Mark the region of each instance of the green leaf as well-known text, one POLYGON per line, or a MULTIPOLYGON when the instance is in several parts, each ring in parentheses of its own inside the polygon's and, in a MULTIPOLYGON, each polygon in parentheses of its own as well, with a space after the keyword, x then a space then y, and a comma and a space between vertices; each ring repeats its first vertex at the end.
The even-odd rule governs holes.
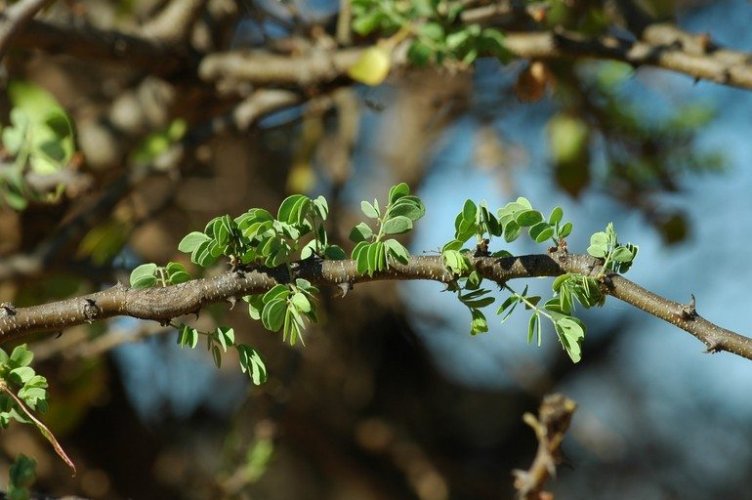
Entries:
POLYGON ((512 220, 507 223, 504 228, 504 238, 506 242, 511 242, 517 239, 521 231, 521 226, 516 222, 512 220))
POLYGON ((309 295, 316 293, 318 293, 318 289, 314 286, 308 280, 301 278, 296 278, 295 283, 296 287, 297 287, 301 290, 309 295))
POLYGON ((20 454, 10 466, 9 471, 8 500, 18 500, 30 498, 30 493, 28 489, 36 480, 36 461, 22 454, 20 454))
POLYGON ((411 219, 402 215, 391 218, 384 222, 382 229, 384 233, 389 235, 406 233, 413 227, 411 219))
POLYGON ((29 381, 35 374, 34 369, 28 366, 22 366, 12 369, 9 373, 8 380, 18 385, 22 385, 29 381))
POLYGON ((358 242, 370 240, 373 236, 373 232, 371 228, 365 222, 359 222, 351 231, 349 237, 350 240, 354 242, 358 242))
POLYGON ((267 329, 274 332, 279 331, 283 324, 287 307, 287 302, 283 299, 275 299, 265 303, 262 312, 261 319, 264 326, 267 329))
POLYGON ((131 272, 129 281, 132 288, 144 288, 152 286, 158 281, 155 276, 158 266, 153 263, 147 263, 138 266, 131 272))
POLYGON ((377 272, 380 266, 378 261, 379 249, 380 246, 383 246, 383 243, 377 241, 369 245, 367 253, 367 271, 370 276, 377 272))
POLYGON ((249 315, 252 319, 257 320, 261 319, 261 313, 264 305, 263 298, 263 294, 253 294, 255 295, 244 296, 243 298, 249 305, 249 315))
POLYGON ((294 224, 298 223, 299 214, 303 206, 308 199, 306 196, 299 194, 294 194, 284 199, 279 208, 277 218, 280 222, 285 222, 289 224, 294 224))
POLYGON ((303 313, 307 313, 311 311, 311 304, 309 300, 303 292, 297 292, 292 295, 290 299, 290 303, 299 311, 303 313))
POLYGON ((468 276, 465 285, 465 290, 477 290, 482 282, 483 278, 477 270, 473 270, 468 276))
POLYGON ((463 241, 458 240, 454 239, 445 244, 442 248, 442 252, 449 250, 452 250, 457 251, 461 250, 464 243, 463 241))
POLYGON ((496 217, 489 211, 484 201, 479 205, 480 211, 480 218, 481 222, 485 227, 488 233, 494 236, 501 236, 503 232, 502 228, 496 217))
POLYGON ((390 204, 394 204, 398 199, 410 194, 410 188, 405 182, 392 186, 389 191, 388 198, 390 204))
POLYGON ((604 232, 596 232, 591 236, 590 240, 590 244, 597 246, 608 247, 610 243, 610 238, 608 234, 604 232))
POLYGON ((329 211, 328 203, 326 198, 320 195, 315 199, 311 201, 315 209, 318 216, 322 221, 326 221, 329 211))
POLYGON ((443 28, 440 23, 432 22, 428 22, 420 26, 418 30, 419 36, 425 37, 435 42, 440 41, 444 38, 445 33, 443 28))
POLYGON ((633 258, 633 254, 627 247, 623 246, 619 246, 612 252, 611 256, 611 260, 618 263, 622 263, 631 262, 633 258))
POLYGON ((370 250, 371 244, 364 242, 359 242, 353 250, 352 256, 356 263, 356 268, 358 273, 361 274, 369 273, 368 260, 368 255, 370 250))
POLYGON ((583 326, 576 318, 570 317, 565 317, 555 321, 555 328, 559 337, 560 342, 574 363, 581 361, 581 345, 585 334, 583 326))
POLYGON ((426 66, 433 61, 436 52, 432 47, 418 39, 413 41, 408 50, 407 56, 409 61, 415 66, 420 67, 426 66))
POLYGON ((512 313, 516 307, 520 300, 519 296, 513 294, 508 297, 502 304, 498 309, 496 314, 499 315, 505 313, 501 320, 502 324, 507 320, 512 313))
POLYGON ((605 258, 608 253, 607 248, 597 245, 592 245, 587 248, 587 253, 594 257, 599 258, 605 258))
POLYGON ((528 296, 524 298, 526 298, 525 305, 525 309, 531 309, 535 307, 540 302, 541 298, 540 296, 528 296))
POLYGON ((178 331, 178 337, 177 342, 180 347, 186 347, 195 348, 198 342, 198 332, 196 329, 192 328, 187 325, 182 325, 178 331))
POLYGON ((374 9, 365 14, 356 16, 355 15, 352 24, 352 30, 359 35, 367 35, 381 26, 382 22, 388 19, 386 15, 380 10, 374 9))
POLYGON ((400 243, 394 239, 389 239, 384 241, 384 244, 388 252, 388 255, 395 260, 403 264, 407 264, 409 261, 410 255, 407 249, 400 243))
POLYGON ((290 292, 287 286, 281 284, 277 284, 271 289, 266 292, 263 296, 263 303, 266 304, 273 300, 286 300, 290 292))
POLYGON ((523 227, 528 227, 537 224, 543 220, 543 217, 541 213, 535 210, 526 210, 521 212, 520 212, 515 215, 515 222, 523 227))
POLYGON ((559 237, 561 238, 565 238, 571 234, 573 227, 572 222, 568 222, 563 225, 559 231, 559 237))
POLYGON ((22 344, 15 347, 12 352, 8 361, 8 365, 13 368, 20 367, 28 366, 32 361, 34 356, 33 352, 28 349, 26 344, 22 344))
POLYGON ((557 206, 552 210, 548 220, 549 224, 553 226, 557 224, 562 220, 563 216, 563 210, 561 207, 557 206))
POLYGON ((170 262, 165 266, 165 270, 167 274, 167 281, 173 285, 189 281, 191 278, 190 274, 187 272, 183 265, 175 262, 170 262))
POLYGON ((445 267, 450 270, 453 274, 459 276, 463 275, 465 271, 469 269, 468 262, 463 254, 456 250, 443 250, 442 256, 445 267))
POLYGON ((495 297, 483 297, 478 299, 470 300, 463 300, 461 299, 464 304, 469 307, 477 309, 485 307, 491 304, 495 301, 495 297))
POLYGON ((453 51, 458 49, 470 39, 470 33, 465 29, 461 30, 447 35, 445 41, 448 49, 453 51))
POLYGON ((459 241, 463 244, 469 239, 476 233, 476 227, 475 220, 468 220, 464 219, 463 213, 461 211, 457 216, 455 220, 455 239, 459 241))
POLYGON ((376 246, 377 250, 376 260, 377 270, 380 271, 386 270, 388 267, 388 263, 386 255, 386 245, 382 242, 377 242, 376 246))
POLYGON ((483 312, 477 309, 471 309, 472 320, 471 321, 471 334, 476 335, 480 333, 484 333, 488 332, 488 325, 487 320, 483 312))
POLYGON ((214 364, 218 369, 221 368, 222 355, 220 349, 218 345, 213 343, 210 348, 214 364))
POLYGON ((476 221, 477 211, 477 207, 475 203, 471 200, 467 199, 463 205, 462 214, 462 218, 466 221, 470 221, 473 225, 476 221))
POLYGON ((546 222, 542 221, 532 226, 529 231, 530 237, 537 243, 542 243, 548 240, 553 236, 554 232, 554 228, 546 222))
MULTIPOLYGON (((527 341, 529 345, 532 341, 536 332, 539 328, 539 319, 537 311, 536 313, 532 314, 529 320, 528 328, 527 341)), ((538 336, 539 340, 539 348, 540 346, 540 332, 538 336)))
POLYGON ((569 280, 573 277, 573 275, 569 273, 565 273, 567 274, 560 275, 555 278, 552 284, 552 290, 555 292, 559 292, 559 291, 564 283, 565 282, 569 280))
POLYGON ((248 374, 255 385, 260 385, 267 381, 267 371, 264 362, 256 350, 245 344, 240 344, 236 346, 239 356, 239 360, 242 372, 248 374))
POLYGON ((413 221, 417 221, 425 215, 425 208, 420 199, 414 196, 404 196, 396 201, 395 203, 390 206, 387 212, 387 217, 390 218, 396 216, 403 216, 407 217, 413 221))
POLYGON ((337 245, 328 245, 324 250, 324 255, 327 259, 336 260, 344 260, 346 257, 346 253, 342 248, 337 245))
POLYGON ((228 346, 233 346, 235 341, 235 333, 233 328, 220 326, 216 330, 216 338, 225 353, 228 346))
POLYGON ((363 200, 365 201, 361 201, 361 210, 367 218, 377 219, 379 216, 379 214, 373 205, 367 201, 363 200))

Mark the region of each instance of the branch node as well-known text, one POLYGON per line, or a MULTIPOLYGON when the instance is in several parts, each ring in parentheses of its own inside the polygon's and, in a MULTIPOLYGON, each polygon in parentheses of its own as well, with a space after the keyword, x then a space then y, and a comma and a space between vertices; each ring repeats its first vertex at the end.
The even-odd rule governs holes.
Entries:
POLYGON ((720 352, 722 349, 721 343, 718 341, 714 339, 710 340, 708 340, 706 344, 707 348, 705 352, 709 354, 714 354, 720 352))
POLYGON ((489 251, 489 247, 490 239, 485 238, 479 242, 476 246, 476 251, 475 249, 474 257, 487 257, 491 255, 489 251))
POLYGON ((101 313, 101 308, 97 305, 95 300, 91 298, 84 298, 83 314, 87 323, 91 324, 96 317, 101 313))

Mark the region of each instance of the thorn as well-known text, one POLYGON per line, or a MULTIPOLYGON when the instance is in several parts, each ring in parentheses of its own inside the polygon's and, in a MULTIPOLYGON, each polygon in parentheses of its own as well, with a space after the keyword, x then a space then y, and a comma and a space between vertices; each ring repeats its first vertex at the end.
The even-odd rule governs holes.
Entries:
POLYGON ((0 304, 0 308, 2 308, 2 314, 8 316, 13 316, 17 313, 16 308, 13 304, 8 302, 5 302, 0 304))
POLYGON ((238 298, 235 296, 231 296, 226 299, 230 304, 230 310, 233 310, 235 306, 238 301, 238 298))
POLYGON ((160 326, 165 327, 170 326, 172 321, 171 318, 167 318, 169 319, 165 319, 159 320, 159 322, 160 326))
POLYGON ((338 298, 344 298, 347 294, 349 291, 353 289, 353 284, 350 282, 345 282, 341 283, 337 283, 337 289, 334 295, 338 298))
POLYGON ((682 307, 681 314, 681 318, 684 320, 689 320, 693 319, 697 316, 696 307, 696 300, 694 294, 691 294, 691 298, 690 302, 682 307))
POLYGON ((62 337, 63 333, 62 329, 61 331, 59 331, 55 332, 55 339, 58 339, 62 337))

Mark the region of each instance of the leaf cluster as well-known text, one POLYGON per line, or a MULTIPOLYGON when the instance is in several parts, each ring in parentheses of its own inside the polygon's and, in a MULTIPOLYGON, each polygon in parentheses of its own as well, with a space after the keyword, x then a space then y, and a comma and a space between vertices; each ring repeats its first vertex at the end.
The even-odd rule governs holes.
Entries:
MULTIPOLYGON (((75 150, 73 125, 70 118, 53 96, 39 86, 23 81, 13 81, 8 84, 8 94, 12 107, 9 114, 10 124, 2 128, 0 136, 3 148, 13 159, 9 166, 0 170, 0 194, 4 203, 16 210, 22 210, 26 208, 29 199, 42 200, 44 197, 30 189, 25 180, 25 173, 30 171, 36 174, 47 175, 55 173, 69 164, 73 157, 75 150)), ((56 192, 48 195, 55 200, 62 192, 59 188, 56 192)))
MULTIPOLYGON (((13 391, 20 400, 31 409, 41 412, 45 412, 47 408, 47 392, 48 384, 46 378, 35 373, 35 371, 30 365, 33 359, 33 354, 27 347, 25 343, 14 348, 10 355, 0 348, 0 381, 8 390, 13 391)), ((6 392, 0 392, 0 428, 7 428, 11 420, 26 423, 31 423, 17 404, 6 392)))
POLYGON ((162 267, 152 263, 145 263, 134 268, 130 275, 130 286, 133 288, 146 288, 154 286, 158 284, 162 286, 174 285, 188 281, 192 278, 182 264, 174 262, 169 262, 166 266, 162 267))
POLYGON ((265 328, 271 331, 276 332, 282 329, 283 333, 283 340, 293 346, 299 341, 304 345, 302 333, 306 325, 306 320, 316 323, 315 295, 319 290, 308 281, 298 277, 294 283, 276 285, 266 293, 247 296, 242 299, 249 303, 249 314, 252 319, 261 320, 265 328))
MULTIPOLYGON (((480 288, 482 278, 472 266, 470 256, 474 252, 461 248, 474 236, 476 241, 475 256, 511 257, 509 251, 501 250, 491 253, 488 246, 493 238, 503 238, 508 243, 517 239, 525 228, 532 241, 542 244, 551 241, 560 246, 571 233, 573 226, 571 222, 563 223, 563 209, 555 206, 547 219, 525 198, 520 197, 496 211, 495 215, 488 208, 485 202, 477 204, 470 200, 466 200, 454 223, 455 229, 454 239, 445 244, 442 250, 444 265, 458 278, 450 285, 449 290, 456 292, 459 300, 471 310, 471 335, 488 331, 488 323, 482 309, 495 301, 489 290, 480 288)), ((528 325, 528 343, 536 337, 539 347, 542 341, 542 317, 552 322, 560 343, 574 362, 581 360, 581 344, 585 334, 584 324, 577 318, 573 316, 575 299, 586 307, 602 304, 604 298, 600 291, 597 281, 592 278, 570 274, 555 280, 552 298, 539 307, 542 298, 538 296, 527 296, 527 286, 522 293, 518 293, 505 284, 501 287, 511 293, 496 311, 503 324, 509 318, 519 303, 532 312, 528 325)))
POLYGON ((242 372, 247 373, 254 385, 260 385, 267 380, 267 371, 263 360, 256 350, 245 344, 235 344, 235 332, 233 328, 221 326, 210 332, 203 332, 187 325, 179 325, 177 342, 179 346, 194 349, 198 344, 199 335, 205 335, 207 343, 207 349, 211 352, 213 360, 217 368, 221 367, 222 355, 227 352, 228 348, 234 347, 237 351, 242 372))
POLYGON ((388 192, 388 205, 382 210, 377 199, 372 203, 365 201, 361 201, 361 210, 368 219, 374 220, 377 226, 375 231, 367 222, 359 222, 351 231, 349 237, 356 244, 352 251, 351 256, 356 263, 358 272, 371 275, 377 272, 387 270, 392 263, 407 264, 410 255, 407 249, 399 242, 393 238, 383 239, 387 236, 402 234, 408 232, 413 228, 413 224, 425 214, 425 208, 419 197, 410 194, 408 184, 402 183, 392 187, 388 192))
POLYGON ((30 488, 36 480, 37 476, 36 471, 36 461, 32 458, 28 457, 21 453, 9 467, 9 480, 7 494, 8 500, 28 500, 31 496, 30 488))
POLYGON ((226 256, 235 264, 256 264, 261 263, 269 267, 275 267, 290 263, 300 249, 300 258, 307 258, 315 255, 332 259, 342 259, 346 255, 340 247, 328 244, 328 238, 323 224, 328 214, 328 204, 322 196, 312 199, 304 195, 296 194, 285 199, 280 206, 276 218, 267 210, 260 208, 253 208, 233 220, 228 214, 214 218, 207 225, 203 232, 194 231, 185 236, 179 244, 178 249, 183 252, 191 254, 191 261, 203 267, 207 267, 215 263, 220 256, 226 256), (311 241, 301 248, 301 240, 308 235, 312 236, 311 241))
POLYGON ((573 315, 572 303, 562 306, 561 296, 555 296, 544 303, 542 307, 538 305, 542 299, 540 296, 527 296, 527 285, 521 294, 504 285, 512 293, 501 305, 497 311, 497 315, 502 316, 502 323, 511 316, 518 304, 524 304, 525 309, 530 310, 531 314, 528 324, 527 339, 530 344, 536 337, 539 348, 542 343, 542 319, 548 319, 553 324, 558 340, 573 362, 577 364, 581 359, 581 345, 584 338, 586 329, 581 320, 573 315))
POLYGON ((609 271, 620 273, 624 273, 628 271, 637 255, 639 247, 630 243, 622 244, 618 243, 617 234, 612 223, 608 223, 605 231, 594 233, 590 239, 590 245, 586 251, 594 257, 604 259, 603 269, 602 274, 609 271))
POLYGON ((471 64, 480 56, 493 56, 505 62, 511 59, 511 53, 504 47, 504 35, 496 28, 484 28, 477 24, 465 25, 457 21, 464 8, 463 2, 448 2, 441 0, 424 0, 409 2, 385 2, 377 0, 352 0, 353 19, 352 28, 358 35, 367 35, 377 33, 384 38, 399 31, 408 32, 414 37, 408 51, 408 58, 415 65, 440 64, 454 61, 467 65, 471 64))

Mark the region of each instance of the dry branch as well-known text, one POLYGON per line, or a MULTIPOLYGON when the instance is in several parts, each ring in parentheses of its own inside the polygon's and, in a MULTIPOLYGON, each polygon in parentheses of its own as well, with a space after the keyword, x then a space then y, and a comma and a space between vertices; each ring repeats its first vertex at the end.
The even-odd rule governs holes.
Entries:
POLYGON ((531 426, 535 433, 538 441, 538 449, 532 465, 527 471, 517 470, 513 471, 515 479, 514 485, 519 499, 526 500, 537 500, 552 499, 553 495, 543 489, 547 480, 551 477, 555 476, 556 466, 561 460, 560 446, 569 427, 576 405, 574 401, 560 394, 551 394, 544 397, 539 410, 539 414, 537 418, 531 413, 526 413, 523 417, 524 422, 531 426))

